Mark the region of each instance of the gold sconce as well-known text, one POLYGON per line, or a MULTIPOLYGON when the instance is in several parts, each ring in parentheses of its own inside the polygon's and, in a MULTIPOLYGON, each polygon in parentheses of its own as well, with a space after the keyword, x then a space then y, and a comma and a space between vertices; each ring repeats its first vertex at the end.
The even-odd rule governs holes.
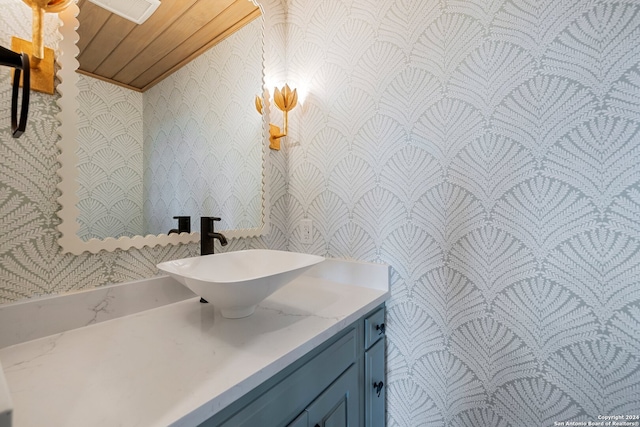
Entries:
POLYGON ((31 59, 31 89, 50 94, 54 94, 54 57, 53 50, 44 46, 44 13, 57 13, 62 11, 71 4, 74 0, 22 0, 33 10, 32 35, 32 42, 27 41, 16 37, 12 37, 12 50, 19 52, 30 53, 31 59))
MULTIPOLYGON (((287 84, 281 89, 275 88, 274 97, 274 102, 279 109, 283 112, 283 131, 277 126, 270 123, 270 148, 274 150, 280 150, 280 138, 287 136, 288 128, 288 112, 292 110, 297 105, 298 99, 297 90, 295 89, 291 90, 287 84)), ((255 103, 257 111, 261 114, 263 113, 262 99, 258 96, 256 96, 255 103)))

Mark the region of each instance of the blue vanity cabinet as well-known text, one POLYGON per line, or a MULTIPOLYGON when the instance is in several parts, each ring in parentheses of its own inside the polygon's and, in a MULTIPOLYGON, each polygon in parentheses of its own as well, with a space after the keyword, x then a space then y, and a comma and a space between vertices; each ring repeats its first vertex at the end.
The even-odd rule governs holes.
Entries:
POLYGON ((201 427, 378 427, 385 425, 385 415, 384 372, 385 368, 384 309, 383 304, 319 346, 203 423, 201 427))

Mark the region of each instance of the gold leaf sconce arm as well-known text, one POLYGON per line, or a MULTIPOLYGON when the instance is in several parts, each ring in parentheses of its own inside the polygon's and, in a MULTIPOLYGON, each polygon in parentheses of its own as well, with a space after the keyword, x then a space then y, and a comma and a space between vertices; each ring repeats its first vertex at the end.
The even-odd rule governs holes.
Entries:
MULTIPOLYGON (((285 136, 287 136, 288 130, 288 112, 292 110, 297 105, 298 99, 297 90, 295 89, 291 90, 287 84, 281 89, 275 88, 274 97, 274 102, 279 109, 283 112, 283 131, 277 126, 270 123, 270 148, 274 150, 280 150, 280 139, 285 136)), ((255 103, 257 111, 261 114, 263 114, 262 98, 256 95, 255 103)))
POLYGON ((53 50, 44 46, 44 13, 59 13, 71 4, 74 0, 23 0, 32 10, 32 41, 30 42, 16 37, 12 37, 12 50, 27 53, 31 56, 31 89, 50 94, 54 94, 54 54, 53 50))

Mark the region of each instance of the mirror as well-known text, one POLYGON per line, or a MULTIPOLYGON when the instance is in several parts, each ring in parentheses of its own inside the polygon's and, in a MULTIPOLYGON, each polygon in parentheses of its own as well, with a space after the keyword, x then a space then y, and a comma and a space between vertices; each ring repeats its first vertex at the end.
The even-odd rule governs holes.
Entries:
POLYGON ((266 234, 268 227, 268 182, 266 178, 268 109, 262 117, 256 113, 253 101, 254 94, 264 92, 264 44, 261 36, 265 23, 260 17, 141 94, 75 73, 79 63, 66 55, 80 52, 73 41, 77 37, 66 23, 79 12, 76 4, 60 16, 66 24, 62 26, 61 65, 59 90, 61 97, 60 188, 62 192, 59 229, 62 233, 59 243, 66 252, 79 253, 181 243, 198 242, 199 216, 218 216, 223 218, 219 228, 228 238, 251 237, 266 234), (191 215, 192 234, 166 234, 177 227, 176 215, 191 215), (255 81, 255 88, 238 82, 255 81))

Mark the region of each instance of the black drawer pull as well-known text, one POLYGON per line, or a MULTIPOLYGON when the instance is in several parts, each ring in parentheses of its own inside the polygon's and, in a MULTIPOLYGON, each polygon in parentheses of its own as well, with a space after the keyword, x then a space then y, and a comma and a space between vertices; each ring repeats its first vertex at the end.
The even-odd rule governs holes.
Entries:
POLYGON ((381 391, 384 385, 385 384, 381 381, 379 382, 374 382, 373 385, 374 389, 377 394, 378 397, 380 397, 381 391))
POLYGON ((379 335, 381 335, 385 333, 385 324, 383 323, 381 324, 376 326, 376 330, 378 330, 379 331, 379 335))

